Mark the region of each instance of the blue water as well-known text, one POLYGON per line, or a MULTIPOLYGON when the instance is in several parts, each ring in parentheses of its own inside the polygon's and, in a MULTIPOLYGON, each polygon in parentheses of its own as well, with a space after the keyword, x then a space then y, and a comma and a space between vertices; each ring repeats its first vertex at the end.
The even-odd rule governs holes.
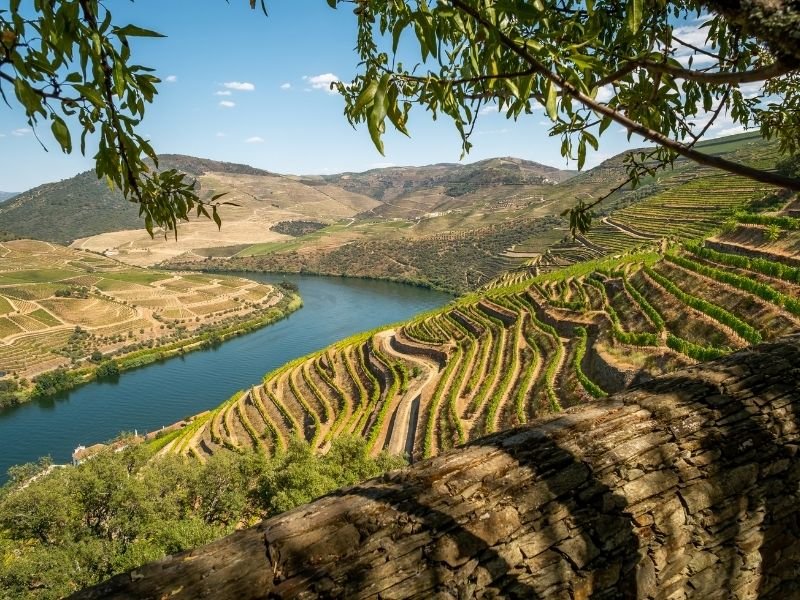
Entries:
POLYGON ((343 278, 242 274, 258 281, 275 282, 285 279, 298 285, 305 306, 284 320, 246 335, 234 338, 213 349, 199 351, 124 373, 114 382, 94 382, 56 398, 29 403, 0 413, 0 482, 5 481, 8 467, 49 455, 57 463, 68 462, 75 447, 111 439, 122 431, 148 432, 218 405, 235 392, 260 382, 264 374, 286 362, 356 333, 400 320, 447 303, 451 297, 441 293, 396 283, 343 278))

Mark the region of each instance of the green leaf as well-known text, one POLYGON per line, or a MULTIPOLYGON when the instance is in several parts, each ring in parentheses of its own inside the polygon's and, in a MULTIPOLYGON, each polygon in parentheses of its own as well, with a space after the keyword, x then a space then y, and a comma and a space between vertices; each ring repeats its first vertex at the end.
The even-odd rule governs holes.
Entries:
POLYGON ((557 90, 552 81, 547 81, 546 100, 546 111, 551 120, 555 121, 557 118, 557 90))
POLYGON ((72 150, 72 145, 70 132, 64 121, 57 115, 53 117, 53 121, 51 127, 52 132, 56 140, 61 147, 64 153, 70 153, 72 150))
POLYGON ((629 0, 627 8, 627 24, 629 29, 632 33, 636 33, 639 29, 643 18, 643 0, 629 0))
POLYGON ((142 28, 132 24, 130 24, 123 27, 114 29, 114 33, 118 36, 141 37, 166 37, 164 35, 154 31, 142 28))
POLYGON ((125 91, 125 77, 124 68, 122 62, 116 59, 113 66, 113 74, 114 88, 117 95, 122 98, 125 91))
POLYGON ((366 86, 358 97, 353 107, 353 113, 356 114, 360 113, 374 98, 378 88, 378 81, 373 80, 366 86))
POLYGON ((386 115, 387 107, 387 88, 389 81, 389 74, 384 74, 378 83, 372 105, 367 118, 368 129, 372 140, 378 151, 383 155, 384 153, 384 146, 381 138, 383 131, 383 123, 386 115))
POLYGON ((17 98, 25 108, 28 116, 32 116, 39 111, 44 115, 48 114, 44 111, 42 99, 40 95, 36 93, 31 85, 20 77, 14 79, 15 91, 17 98))

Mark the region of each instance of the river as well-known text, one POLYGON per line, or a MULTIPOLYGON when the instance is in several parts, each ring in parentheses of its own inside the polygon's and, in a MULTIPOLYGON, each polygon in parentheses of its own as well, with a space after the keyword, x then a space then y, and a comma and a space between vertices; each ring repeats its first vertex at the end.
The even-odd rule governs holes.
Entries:
POLYGON ((34 461, 47 454, 57 463, 68 462, 75 447, 105 441, 124 431, 144 433, 218 405, 234 393, 261 381, 264 374, 292 359, 307 354, 355 333, 405 319, 415 314, 446 304, 450 295, 397 283, 334 277, 239 274, 261 282, 275 283, 285 279, 298 285, 305 306, 284 320, 251 333, 232 339, 213 349, 197 351, 122 374, 116 381, 93 382, 55 398, 32 402, 0 412, 0 483, 6 480, 7 469, 13 465, 34 461))

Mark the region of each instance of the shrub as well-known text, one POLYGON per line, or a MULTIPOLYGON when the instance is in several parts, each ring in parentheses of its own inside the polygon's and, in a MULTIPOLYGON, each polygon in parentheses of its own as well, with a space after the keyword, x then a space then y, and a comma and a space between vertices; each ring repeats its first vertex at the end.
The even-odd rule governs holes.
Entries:
POLYGON ((777 242, 781 235, 781 231, 780 227, 776 224, 771 224, 765 229, 764 234, 765 239, 770 242, 777 242))
POLYGON ((108 360, 103 362, 96 368, 95 372, 95 376, 99 379, 108 378, 112 378, 118 376, 120 372, 118 364, 113 360, 108 360))

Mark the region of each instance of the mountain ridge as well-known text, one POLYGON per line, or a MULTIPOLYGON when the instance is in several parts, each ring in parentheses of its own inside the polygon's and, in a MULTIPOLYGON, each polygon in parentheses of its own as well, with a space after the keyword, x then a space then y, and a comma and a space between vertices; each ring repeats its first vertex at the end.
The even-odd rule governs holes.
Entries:
MULTIPOLYGON (((279 182, 292 182, 296 185, 315 189, 315 193, 364 196, 371 198, 382 195, 379 191, 380 186, 370 180, 374 177, 398 179, 398 173, 407 180, 414 173, 420 173, 418 184, 410 187, 411 192, 452 179, 451 183, 463 188, 449 190, 463 195, 465 186, 481 187, 487 185, 478 181, 484 173, 494 178, 488 184, 540 184, 568 178, 573 172, 559 170, 553 167, 511 157, 492 158, 465 165, 457 163, 440 163, 436 165, 393 167, 356 173, 350 172, 328 175, 302 175, 280 174, 239 163, 220 161, 181 154, 159 155, 159 169, 175 168, 199 180, 202 195, 208 195, 209 183, 201 181, 204 175, 221 174, 237 177, 261 177, 266 196, 279 182), (431 170, 441 174, 438 178, 426 176, 431 170), (353 178, 358 182, 336 185, 353 178)), ((69 243, 75 240, 109 232, 142 228, 137 207, 126 201, 118 191, 111 190, 89 170, 60 181, 43 184, 16 195, 12 204, 0 206, 0 216, 7 231, 16 235, 60 243, 69 243)), ((365 210, 377 208, 366 204, 365 210)), ((433 210, 437 208, 433 203, 429 208, 433 210)))

